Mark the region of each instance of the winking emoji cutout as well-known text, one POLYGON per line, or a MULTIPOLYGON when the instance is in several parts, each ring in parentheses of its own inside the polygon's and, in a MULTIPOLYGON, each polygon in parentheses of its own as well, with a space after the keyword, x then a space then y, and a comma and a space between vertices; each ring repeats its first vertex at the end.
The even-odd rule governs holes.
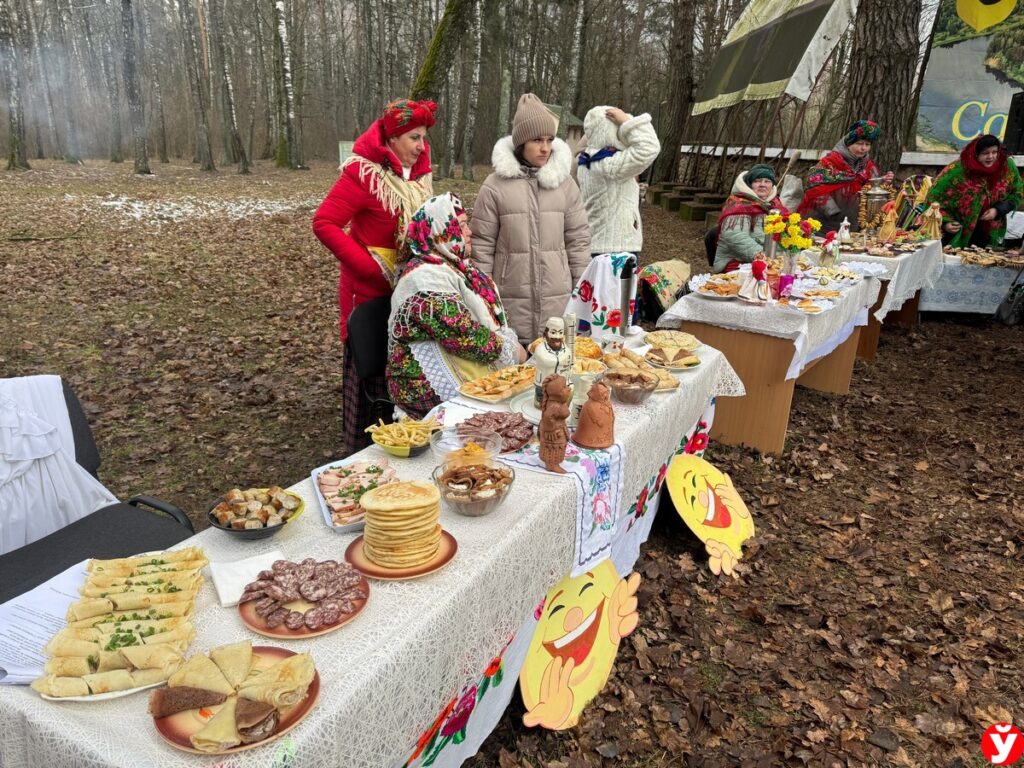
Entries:
POLYGON ((674 459, 667 473, 666 480, 673 503, 686 524, 704 544, 709 556, 709 567, 716 576, 722 573, 738 577, 734 570, 736 564, 742 556, 742 544, 756 533, 752 516, 727 475, 705 460, 694 455, 684 454, 674 459))

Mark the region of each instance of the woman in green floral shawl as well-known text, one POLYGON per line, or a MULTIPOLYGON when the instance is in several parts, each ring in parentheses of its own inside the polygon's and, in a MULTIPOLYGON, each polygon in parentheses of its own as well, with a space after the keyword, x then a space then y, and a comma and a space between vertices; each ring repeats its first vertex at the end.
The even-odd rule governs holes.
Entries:
POLYGON ((508 323, 494 281, 470 262, 471 236, 464 208, 458 198, 449 193, 429 198, 412 218, 407 231, 407 246, 411 254, 399 277, 391 302, 389 351, 386 376, 390 399, 409 416, 420 418, 437 405, 457 395, 460 384, 497 368, 524 362, 526 354, 508 323))
POLYGON ((938 202, 943 216, 943 243, 956 247, 1000 245, 1005 234, 1007 214, 1017 209, 1024 197, 1024 187, 1017 168, 998 138, 989 133, 972 140, 961 152, 960 159, 947 166, 938 176, 928 195, 928 203, 938 202))

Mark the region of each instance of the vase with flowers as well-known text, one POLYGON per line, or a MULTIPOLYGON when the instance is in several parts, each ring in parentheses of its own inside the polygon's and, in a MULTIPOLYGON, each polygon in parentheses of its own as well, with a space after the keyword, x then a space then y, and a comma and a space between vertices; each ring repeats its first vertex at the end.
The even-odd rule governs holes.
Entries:
POLYGON ((779 283, 779 297, 789 294, 794 279, 797 257, 802 250, 813 247, 812 235, 822 227, 820 222, 812 218, 805 218, 796 212, 786 215, 774 212, 765 217, 764 232, 783 250, 783 268, 779 283))

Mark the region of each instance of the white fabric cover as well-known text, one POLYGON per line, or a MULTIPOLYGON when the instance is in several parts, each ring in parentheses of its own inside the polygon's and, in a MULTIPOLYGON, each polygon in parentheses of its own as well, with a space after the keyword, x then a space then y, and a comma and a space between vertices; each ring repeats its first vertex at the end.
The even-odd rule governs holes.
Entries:
POLYGON ((735 301, 709 300, 693 294, 688 294, 677 301, 657 322, 658 328, 678 328, 681 322, 686 320, 765 335, 792 339, 794 346, 794 354, 785 378, 796 379, 811 360, 815 359, 817 350, 831 343, 833 349, 850 335, 855 327, 867 324, 867 309, 876 302, 881 285, 876 278, 866 277, 836 300, 833 309, 814 315, 809 315, 772 304, 764 306, 735 301), (837 337, 848 328, 849 332, 842 338, 837 337))
POLYGON ((963 264, 958 255, 945 255, 943 271, 932 287, 923 289, 919 306, 920 311, 931 311, 988 314, 993 314, 1014 282, 1019 270, 1012 268, 963 264))
POLYGON ((880 323, 890 312, 898 311, 904 303, 922 289, 932 288, 936 284, 943 272, 944 262, 940 241, 928 241, 920 249, 894 257, 878 257, 865 254, 850 254, 847 258, 862 262, 879 264, 887 268, 888 276, 881 279, 889 281, 886 295, 881 305, 874 315, 880 323))
MULTIPOLYGON (((268 641, 311 653, 321 677, 321 698, 306 720, 278 742, 224 759, 187 754, 161 741, 146 710, 144 695, 78 705, 53 704, 25 686, 0 686, 0 764, 7 768, 47 766, 210 768, 217 764, 254 768, 298 767, 393 768, 406 762, 417 740, 467 680, 476 679, 533 613, 546 591, 570 571, 574 553, 577 485, 571 479, 546 473, 519 471, 503 508, 481 518, 460 517, 443 506, 440 523, 458 541, 458 552, 445 569, 410 581, 371 581, 371 596, 361 614, 336 632, 292 644, 268 641)), ((742 386, 722 353, 705 346, 700 352, 702 365, 681 375, 681 388, 652 396, 643 405, 616 407, 616 437, 625 448, 624 505, 631 503, 700 417, 713 397, 742 393, 742 386)), ((327 530, 320 515, 305 513, 272 539, 241 542, 211 527, 177 546, 202 546, 211 562, 230 561, 280 548, 287 558, 340 559, 358 533, 327 530)), ((232 611, 221 608, 212 584, 205 584, 197 597, 193 622, 197 634, 190 653, 254 637, 232 611)), ((499 703, 484 733, 492 728, 512 691, 525 648, 507 650, 505 680, 492 695, 499 703)), ((403 479, 429 480, 437 459, 431 453, 395 462, 403 479)), ((463 745, 450 746, 434 766, 449 768, 475 752, 483 736, 471 735, 463 745)), ((317 505, 312 483, 308 478, 292 488, 310 505, 317 505)), ((360 458, 386 456, 374 445, 359 454, 360 458)))
POLYGON ((59 376, 33 376, 0 380, 0 554, 4 554, 37 540, 117 500, 106 488, 75 462, 73 437, 59 376))

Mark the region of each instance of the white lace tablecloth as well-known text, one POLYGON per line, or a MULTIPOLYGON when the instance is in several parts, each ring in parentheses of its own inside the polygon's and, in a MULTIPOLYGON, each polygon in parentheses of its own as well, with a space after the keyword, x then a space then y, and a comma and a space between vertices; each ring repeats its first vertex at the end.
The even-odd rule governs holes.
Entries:
POLYGON ((943 273, 944 263, 940 241, 928 241, 916 250, 893 257, 873 256, 865 253, 851 254, 844 254, 844 260, 881 264, 889 270, 888 275, 881 278, 889 281, 886 294, 880 307, 873 315, 880 323, 891 312, 898 311, 907 300, 911 298, 920 290, 932 288, 943 273))
MULTIPOLYGON (((288 735, 264 747, 222 758, 183 753, 161 742, 147 713, 144 693, 97 703, 48 702, 25 686, 0 686, 0 764, 6 768, 81 766, 112 768, 223 766, 389 768, 403 764, 423 730, 436 718, 439 705, 488 665, 551 586, 568 574, 574 557, 576 484, 565 477, 525 471, 518 475, 504 507, 489 516, 470 519, 442 510, 442 525, 458 540, 458 553, 449 565, 435 574, 407 582, 371 581, 371 597, 360 616, 334 633, 302 642, 272 641, 246 630, 234 609, 221 609, 211 583, 205 583, 196 602, 194 653, 244 639, 311 652, 321 677, 320 700, 308 718, 288 735)), ((701 416, 713 396, 743 394, 742 385, 722 353, 705 346, 700 368, 680 374, 680 389, 653 396, 641 406, 616 406, 616 437, 625 450, 624 505, 630 502, 701 416)), ((288 558, 340 559, 356 534, 338 534, 326 528, 308 478, 292 487, 306 499, 306 511, 279 534, 265 541, 239 542, 212 528, 181 544, 203 546, 211 561, 234 561, 279 547, 288 558)), ((411 460, 394 460, 403 479, 428 479, 436 463, 429 453, 411 460)), ((365 453, 383 456, 374 446, 365 453)))
POLYGON ((697 322, 754 333, 791 339, 794 345, 794 354, 787 373, 787 379, 797 378, 808 363, 829 353, 850 336, 855 328, 867 324, 867 310, 877 299, 881 284, 877 279, 866 277, 844 293, 830 310, 813 315, 781 307, 774 303, 757 305, 735 300, 727 301, 708 299, 695 294, 685 295, 658 319, 658 328, 678 328, 682 321, 697 322))
POLYGON ((942 274, 932 287, 923 290, 919 310, 930 311, 993 314, 1009 289, 1018 273, 1018 269, 992 266, 964 265, 959 256, 945 254, 942 274))

